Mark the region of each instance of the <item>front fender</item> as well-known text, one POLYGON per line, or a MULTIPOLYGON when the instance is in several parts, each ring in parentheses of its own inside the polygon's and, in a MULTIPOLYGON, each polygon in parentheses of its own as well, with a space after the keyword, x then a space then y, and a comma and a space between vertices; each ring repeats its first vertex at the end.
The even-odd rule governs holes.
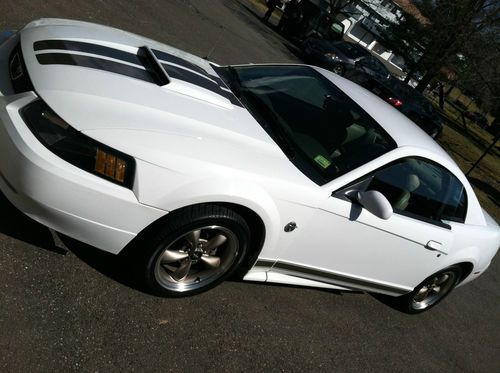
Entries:
POLYGON ((222 202, 240 205, 248 208, 255 212, 262 220, 265 226, 266 236, 261 252, 262 256, 271 256, 277 244, 282 223, 277 206, 271 195, 255 182, 233 178, 216 177, 207 177, 197 178, 171 170, 160 169, 150 164, 140 164, 138 168, 139 173, 137 187, 134 192, 141 203, 161 209, 167 213, 185 207, 196 204, 205 203, 222 202))

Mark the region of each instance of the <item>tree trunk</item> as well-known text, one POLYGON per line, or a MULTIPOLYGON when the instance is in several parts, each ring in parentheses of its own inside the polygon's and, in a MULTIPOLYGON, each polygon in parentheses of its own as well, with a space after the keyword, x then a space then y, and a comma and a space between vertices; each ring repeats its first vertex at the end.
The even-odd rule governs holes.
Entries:
POLYGON ((418 84, 415 89, 420 92, 422 93, 426 88, 437 73, 437 72, 433 70, 428 70, 430 71, 427 71, 418 84))
POLYGON ((439 95, 439 106, 442 111, 444 108, 444 91, 442 83, 438 83, 439 95))

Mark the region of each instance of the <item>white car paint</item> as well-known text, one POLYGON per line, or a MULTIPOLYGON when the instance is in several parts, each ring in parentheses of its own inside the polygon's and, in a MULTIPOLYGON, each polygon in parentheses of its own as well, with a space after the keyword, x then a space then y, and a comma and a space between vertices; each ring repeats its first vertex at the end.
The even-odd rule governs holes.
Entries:
MULTIPOLYGON (((343 289, 360 289, 394 295, 409 292, 427 276, 452 264, 471 263, 474 268, 464 283, 484 272, 498 249, 500 238, 498 226, 481 208, 472 188, 458 167, 442 148, 403 115, 366 90, 332 73, 312 66, 354 100, 390 134, 397 143, 397 148, 322 186, 317 185, 297 169, 244 107, 233 105, 229 99, 191 83, 176 79, 162 87, 139 80, 95 69, 56 64, 40 65, 36 56, 48 51, 33 51, 34 43, 41 40, 66 40, 81 41, 133 53, 145 45, 184 59, 216 76, 216 66, 205 60, 151 40, 112 28, 82 22, 54 19, 44 19, 31 23, 0 48, 0 188, 10 201, 29 216, 54 229, 107 251, 117 254, 137 235, 153 222, 172 211, 197 203, 226 202, 244 206, 255 212, 264 222, 266 236, 257 262, 244 279, 343 289), (333 192, 388 163, 406 156, 417 156, 431 159, 448 169, 464 184, 468 197, 468 209, 465 224, 451 223, 451 231, 397 214, 386 220, 381 220, 364 209, 356 219, 350 219, 352 203, 331 196, 333 192), (18 111, 39 96, 72 127, 98 141, 135 158, 137 165, 133 190, 118 186, 65 162, 42 145, 26 126, 18 111), (19 38, 27 69, 36 92, 14 94, 6 82, 7 58, 19 38), (283 227, 292 220, 299 227, 291 233, 284 232, 283 227), (431 241, 442 243, 439 252, 424 248, 431 241)), ((124 63, 119 59, 105 57, 110 61, 124 63)), ((74 52, 82 56, 93 55, 86 52, 74 52)))

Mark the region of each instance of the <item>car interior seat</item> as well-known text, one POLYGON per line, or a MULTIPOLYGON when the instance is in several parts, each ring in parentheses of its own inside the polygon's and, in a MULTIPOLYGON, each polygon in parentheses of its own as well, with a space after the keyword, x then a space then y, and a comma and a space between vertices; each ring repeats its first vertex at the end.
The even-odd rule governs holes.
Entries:
POLYGON ((420 180, 416 174, 410 174, 406 176, 405 185, 400 194, 393 204, 393 209, 404 210, 407 208, 411 198, 411 194, 420 186, 420 180))

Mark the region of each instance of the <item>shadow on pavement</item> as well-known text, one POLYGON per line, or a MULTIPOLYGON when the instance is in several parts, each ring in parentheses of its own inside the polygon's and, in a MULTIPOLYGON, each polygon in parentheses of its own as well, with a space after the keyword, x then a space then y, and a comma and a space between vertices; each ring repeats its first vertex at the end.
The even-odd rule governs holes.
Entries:
POLYGON ((67 254, 65 249, 56 246, 53 236, 48 228, 30 218, 24 214, 11 204, 4 195, 0 192, 0 209, 2 218, 0 224, 0 232, 8 236, 49 251, 63 255, 67 254))
POLYGON ((120 255, 116 255, 109 253, 87 244, 59 233, 58 235, 67 248, 77 257, 89 266, 109 278, 133 289, 143 292, 148 292, 136 279, 132 272, 130 270, 131 266, 127 256, 120 255))
POLYGON ((345 294, 363 294, 363 291, 346 291, 342 290, 325 288, 309 286, 298 285, 279 283, 266 282, 254 281, 243 281, 241 277, 234 276, 224 281, 233 282, 244 283, 248 283, 255 284, 260 286, 280 288, 303 289, 307 289, 316 291, 320 292, 324 292, 333 295, 339 295, 341 296, 345 294))
MULTIPOLYGON (((4 195, 0 192, 0 209, 2 218, 0 221, 0 232, 15 239, 48 251, 63 255, 67 255, 67 250, 61 247, 58 247, 49 228, 37 222, 24 214, 8 201, 4 195)), ((125 285, 138 290, 144 291, 139 285, 135 283, 123 258, 103 251, 91 246, 61 234, 57 234, 63 244, 76 256, 88 265, 105 275, 125 285)))
MULTIPOLYGON (((241 7, 245 9, 247 13, 247 15, 251 15, 253 18, 255 20, 266 26, 270 29, 276 32, 276 25, 273 24, 269 22, 264 21, 263 17, 264 13, 264 11, 260 13, 255 7, 251 5, 251 3, 240 2, 241 7)), ((271 19, 273 19, 274 21, 274 13, 271 19)), ((247 21, 247 19, 243 18, 241 18, 245 21, 247 21)), ((277 23, 277 20, 274 22, 277 23)), ((233 9, 235 8, 230 8, 233 9)))
MULTIPOLYGON (((59 233, 58 236, 64 245, 77 257, 89 266, 111 279, 131 288, 148 294, 155 295, 148 291, 133 275, 130 270, 131 266, 127 255, 115 255, 104 251, 59 233)), ((57 246, 49 229, 25 215, 9 202, 4 195, 0 193, 0 207, 3 218, 0 223, 0 232, 15 239, 28 243, 42 249, 64 255, 68 252, 66 250, 57 246)), ((258 282, 263 286, 268 286, 290 288, 305 288, 302 286, 258 282)), ((333 295, 343 295, 345 291, 310 287, 316 291, 326 292, 333 295)), ((244 282, 236 275, 227 280, 233 282, 244 282)), ((372 294, 375 298, 384 303, 390 300, 376 295, 372 294)), ((364 292, 358 291, 349 291, 350 294, 355 293, 361 294, 364 292)))
POLYGON ((297 58, 302 61, 302 62, 307 63, 307 59, 303 52, 302 53, 301 49, 294 45, 293 44, 285 43, 285 46, 289 51, 291 53, 297 58))
POLYGON ((404 314, 409 316, 413 316, 406 313, 401 309, 401 306, 398 302, 396 297, 394 297, 382 294, 372 293, 366 293, 369 295, 373 298, 379 302, 392 309, 399 312, 399 313, 404 314))

